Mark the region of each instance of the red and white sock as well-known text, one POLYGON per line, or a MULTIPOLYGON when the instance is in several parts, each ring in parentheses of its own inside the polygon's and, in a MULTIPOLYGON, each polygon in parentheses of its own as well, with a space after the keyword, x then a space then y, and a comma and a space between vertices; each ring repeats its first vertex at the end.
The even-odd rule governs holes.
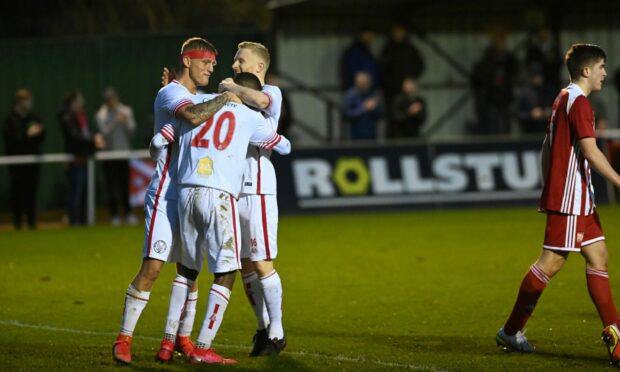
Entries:
POLYGON ((264 299, 262 285, 256 272, 253 272, 248 274, 244 274, 243 277, 244 289, 249 302, 254 312, 257 322, 257 330, 265 330, 269 325, 269 316, 264 299))
POLYGON ((177 274, 173 281, 171 290, 169 306, 165 330, 165 338, 173 341, 175 339, 179 326, 181 317, 193 282, 190 280, 182 276, 177 274))
POLYGON ((210 348, 222 322, 229 300, 231 292, 228 288, 215 284, 213 284, 210 291, 207 306, 206 316, 205 316, 200 333, 197 339, 197 347, 200 348, 206 349, 210 348))
POLYGON ((586 269, 587 286, 591 298, 596 307, 604 327, 608 326, 617 322, 618 320, 618 315, 616 307, 614 303, 607 272, 591 269, 586 269))
POLYGON ((523 329, 527 321, 533 312, 539 298, 549 281, 549 277, 540 269, 534 264, 526 274, 521 284, 515 305, 504 327, 504 332, 510 336, 514 335, 519 331, 523 329))
POLYGON ((263 290, 263 294, 269 317, 270 324, 269 325, 269 339, 284 339, 284 333, 282 323, 282 289, 281 280, 277 272, 275 270, 260 280, 263 290))
POLYGON ((137 290, 131 283, 126 291, 124 308, 123 313, 123 318, 120 333, 127 336, 132 336, 139 318, 142 312, 146 306, 149 300, 150 292, 137 290))
POLYGON ((187 337, 191 336, 192 331, 196 313, 196 307, 198 296, 198 291, 194 291, 189 293, 185 306, 185 310, 181 317, 181 322, 179 326, 178 335, 182 337, 187 337))

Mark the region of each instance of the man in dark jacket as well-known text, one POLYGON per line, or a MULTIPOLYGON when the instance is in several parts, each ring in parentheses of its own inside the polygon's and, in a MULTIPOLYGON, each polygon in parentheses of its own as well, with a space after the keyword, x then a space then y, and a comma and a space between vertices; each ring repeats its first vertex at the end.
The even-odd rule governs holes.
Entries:
POLYGON ((397 25, 392 28, 390 37, 383 49, 379 59, 381 76, 382 78, 381 84, 385 98, 389 101, 396 95, 400 93, 403 81, 407 76, 417 80, 422 74, 425 68, 425 64, 419 51, 411 42, 406 28, 401 25, 397 25))
POLYGON ((340 78, 342 90, 346 91, 354 85, 356 76, 358 72, 363 71, 370 75, 374 89, 378 86, 379 80, 379 67, 377 62, 371 51, 371 45, 374 40, 375 36, 374 32, 369 28, 363 26, 358 33, 354 42, 346 49, 341 58, 340 63, 340 78))
MULTIPOLYGON (((33 101, 31 93, 26 89, 21 89, 16 92, 13 108, 4 121, 4 134, 6 155, 41 154, 41 144, 45 136, 45 131, 39 116, 32 112, 33 101)), ((20 229, 22 225, 22 214, 26 213, 27 223, 30 228, 36 228, 36 192, 38 187, 39 173, 39 165, 35 164, 9 165, 11 205, 13 217, 13 223, 16 229, 20 229)))
POLYGON ((87 170, 87 158, 93 154, 95 150, 95 144, 98 147, 103 147, 105 143, 100 135, 93 135, 89 128, 88 117, 84 111, 84 99, 82 93, 77 90, 66 93, 63 107, 57 116, 64 135, 66 152, 75 155, 74 160, 67 165, 66 170, 69 186, 68 206, 67 206, 69 222, 72 226, 86 223, 85 214, 85 198, 87 170))
POLYGON ((394 97, 391 108, 393 121, 388 128, 387 138, 405 138, 418 137, 420 133, 420 129, 425 122, 427 114, 425 100, 418 94, 416 81, 411 77, 406 77, 403 82, 401 93, 394 97))

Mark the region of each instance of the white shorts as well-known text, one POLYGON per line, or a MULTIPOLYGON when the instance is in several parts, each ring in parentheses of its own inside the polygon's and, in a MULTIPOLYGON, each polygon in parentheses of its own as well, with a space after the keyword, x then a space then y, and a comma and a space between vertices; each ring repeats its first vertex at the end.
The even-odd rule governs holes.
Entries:
POLYGON ((179 230, 177 201, 167 199, 163 197, 156 196, 147 192, 145 196, 144 208, 145 214, 145 222, 143 254, 143 258, 151 258, 166 262, 179 262, 180 258, 180 247, 179 230))
POLYGON ((277 199, 276 195, 251 195, 245 194, 240 197, 238 204, 239 214, 241 224, 242 240, 241 257, 251 259, 251 261, 257 261, 275 259, 278 251, 277 246, 278 210, 277 199))
POLYGON ((208 261, 208 270, 213 273, 225 273, 241 269, 239 240, 241 240, 237 207, 234 197, 223 191, 206 187, 182 187, 179 194, 180 198, 179 210, 182 245, 181 254, 181 263, 186 267, 193 270, 201 271, 205 255, 208 261))

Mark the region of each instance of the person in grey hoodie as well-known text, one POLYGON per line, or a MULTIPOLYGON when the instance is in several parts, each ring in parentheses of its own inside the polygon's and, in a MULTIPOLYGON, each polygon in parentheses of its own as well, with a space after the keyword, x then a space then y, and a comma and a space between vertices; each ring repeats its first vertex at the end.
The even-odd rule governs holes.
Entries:
MULTIPOLYGON (((103 104, 94 116, 99 131, 103 136, 105 143, 104 151, 131 150, 131 138, 136 126, 132 108, 120 102, 118 95, 113 88, 106 88, 103 93, 103 104)), ((122 207, 122 217, 127 224, 137 224, 137 218, 132 214, 129 202, 129 164, 127 160, 110 160, 103 162, 103 166, 107 189, 107 194, 112 225, 118 225, 122 222, 119 205, 122 207)))

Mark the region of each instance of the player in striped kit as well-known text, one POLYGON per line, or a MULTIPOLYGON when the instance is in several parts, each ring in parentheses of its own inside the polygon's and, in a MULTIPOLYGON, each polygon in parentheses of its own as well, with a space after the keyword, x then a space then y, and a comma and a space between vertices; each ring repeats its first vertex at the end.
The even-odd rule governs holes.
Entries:
MULTIPOLYGON (((257 332, 254 338, 254 344, 250 356, 277 355, 286 345, 282 323, 282 286, 280 278, 274 267, 273 261, 278 254, 277 237, 278 218, 277 193, 277 183, 274 168, 270 160, 271 151, 249 145, 247 157, 247 164, 243 180, 243 187, 238 206, 241 224, 242 238, 242 273, 246 295, 257 320, 257 332)), ((249 72, 257 76, 263 86, 260 92, 234 83, 233 79, 229 78, 220 83, 220 90, 235 92, 244 103, 261 110, 266 117, 276 119, 270 122, 276 131, 281 109, 282 97, 280 89, 276 86, 264 84, 265 78, 270 62, 270 55, 268 49, 260 43, 246 41, 239 44, 232 67, 234 73, 249 72)), ((165 67, 161 78, 163 86, 168 84, 175 75, 165 67)))
MULTIPOLYGON (((176 179, 178 148, 167 146, 163 151, 155 153, 156 167, 145 197, 145 235, 141 268, 126 291, 121 329, 113 348, 113 357, 116 361, 127 364, 131 363, 131 351, 132 335, 139 318, 149 299, 151 289, 165 262, 172 261, 179 257, 178 238, 178 221, 176 179)), ((215 64, 217 51, 209 42, 201 38, 190 38, 183 43, 181 50, 181 72, 178 80, 160 90, 154 103, 156 140, 163 138, 173 142, 173 134, 165 124, 183 121, 195 126, 205 121, 230 100, 235 98, 234 94, 220 95, 209 101, 194 105, 190 98, 196 93, 197 87, 207 85, 215 64)), ((194 350, 189 336, 193 323, 195 311, 195 296, 188 298, 187 291, 191 285, 180 275, 176 276, 172 289, 168 321, 173 323, 165 328, 171 328, 178 325, 182 310, 185 306, 185 315, 179 336, 176 340, 178 349, 187 355, 194 350)), ((168 341, 170 358, 174 347, 174 339, 168 341)))
MULTIPOLYGON (((238 206, 241 224, 242 238, 242 273, 246 295, 257 319, 257 332, 254 338, 254 344, 250 356, 260 356, 277 355, 285 348, 286 344, 282 322, 282 283, 273 263, 278 253, 277 236, 278 219, 277 186, 275 171, 270 159, 271 151, 253 146, 248 147, 246 170, 244 174, 242 191, 238 206)), ((220 82, 220 91, 232 91, 245 103, 262 111, 265 117, 272 118, 275 132, 281 112, 282 94, 278 87, 264 84, 265 78, 270 62, 270 55, 267 48, 263 44, 245 41, 239 44, 232 68, 235 74, 242 72, 249 72, 255 74, 264 86, 261 91, 252 90, 238 85, 230 78, 220 82)))
POLYGON ((521 352, 532 352, 536 349, 525 337, 523 330, 549 280, 561 270, 570 252, 579 252, 585 258, 587 287, 604 327, 602 337, 608 347, 611 362, 617 366, 620 362, 620 350, 618 346, 618 314, 613 299, 608 277, 608 254, 602 229, 596 209, 590 166, 615 186, 620 188, 620 176, 614 170, 596 144, 594 113, 587 97, 590 93, 601 90, 606 73, 605 66, 606 54, 600 47, 589 44, 574 44, 567 52, 565 60, 572 82, 559 93, 554 103, 542 151, 542 164, 544 185, 539 208, 548 215, 542 254, 527 273, 521 284, 515 305, 506 323, 496 335, 497 344, 505 348, 521 352))
MULTIPOLYGON (((286 154, 290 153, 290 142, 277 134, 272 123, 273 119, 265 119, 259 112, 241 104, 231 102, 198 129, 180 123, 179 184, 182 248, 181 261, 188 281, 195 281, 202 268, 203 260, 207 258, 209 271, 215 274, 209 297, 206 315, 190 361, 194 363, 235 363, 234 360, 223 358, 210 347, 223 319, 237 272, 241 267, 239 215, 236 201, 241 191, 243 173, 245 169, 247 146, 251 144, 286 154)), ((240 73, 235 76, 235 82, 242 86, 260 90, 262 84, 254 74, 240 73)))

